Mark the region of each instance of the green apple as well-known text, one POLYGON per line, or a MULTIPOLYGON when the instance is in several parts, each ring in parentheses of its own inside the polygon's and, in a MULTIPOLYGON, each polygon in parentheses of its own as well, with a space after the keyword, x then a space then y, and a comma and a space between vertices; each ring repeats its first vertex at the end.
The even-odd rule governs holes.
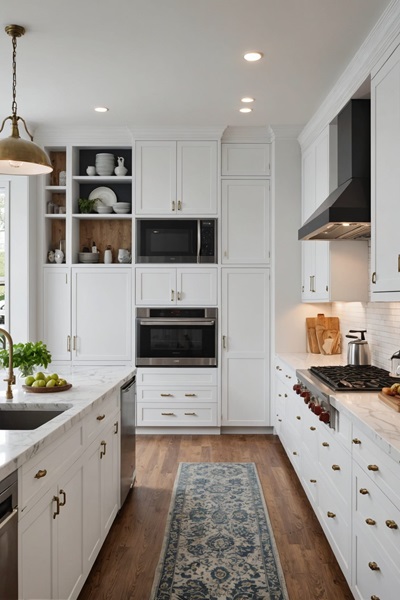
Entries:
POLYGON ((57 385, 60 386, 62 386, 67 385, 67 381, 64 379, 60 379, 57 381, 57 385))
POLYGON ((32 386, 33 382, 34 384, 35 378, 32 376, 27 376, 25 379, 25 385, 28 386, 32 386))
POLYGON ((51 378, 47 381, 46 386, 48 388, 50 388, 55 386, 56 385, 56 381, 54 379, 51 378))
POLYGON ((36 380, 32 383, 32 387, 45 387, 46 385, 46 383, 44 379, 38 379, 40 380, 36 380))
POLYGON ((50 378, 57 382, 59 378, 58 374, 56 373, 52 373, 54 374, 49 375, 49 379, 50 378))
POLYGON ((35 377, 35 380, 44 380, 45 382, 45 375, 41 372, 37 372, 39 373, 36 373, 34 377, 35 377))

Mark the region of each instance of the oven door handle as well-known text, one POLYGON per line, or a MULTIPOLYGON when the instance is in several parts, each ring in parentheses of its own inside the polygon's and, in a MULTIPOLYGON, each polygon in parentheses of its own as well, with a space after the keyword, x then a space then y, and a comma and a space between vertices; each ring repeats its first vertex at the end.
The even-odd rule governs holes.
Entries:
POLYGON ((201 245, 201 223, 200 219, 198 219, 197 224, 197 263, 200 263, 201 245))
POLYGON ((191 325, 212 326, 216 323, 214 319, 200 319, 196 320, 190 319, 180 319, 182 318, 166 319, 147 318, 143 319, 139 319, 139 325, 149 326, 153 326, 157 325, 164 326, 180 324, 181 325, 191 325))

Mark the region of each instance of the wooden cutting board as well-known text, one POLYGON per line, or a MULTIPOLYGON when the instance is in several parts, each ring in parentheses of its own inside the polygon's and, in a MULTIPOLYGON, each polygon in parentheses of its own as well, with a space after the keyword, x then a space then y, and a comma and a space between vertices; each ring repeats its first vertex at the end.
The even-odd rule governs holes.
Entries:
POLYGON ((312 353, 333 354, 341 354, 341 342, 339 318, 337 317, 327 317, 323 314, 318 314, 317 317, 306 318, 306 324, 308 351, 312 353))
POLYGON ((382 392, 379 392, 378 395, 379 399, 392 408, 398 412, 400 412, 400 396, 391 396, 382 392))
POLYGON ((319 354, 320 352, 318 343, 316 335, 315 322, 315 318, 306 318, 307 343, 308 347, 308 351, 311 353, 319 354))

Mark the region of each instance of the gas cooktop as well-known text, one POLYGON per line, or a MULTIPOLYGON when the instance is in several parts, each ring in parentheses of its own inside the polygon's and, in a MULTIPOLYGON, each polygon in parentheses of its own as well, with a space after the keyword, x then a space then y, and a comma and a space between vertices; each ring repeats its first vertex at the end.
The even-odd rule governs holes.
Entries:
POLYGON ((388 371, 374 366, 357 366, 348 365, 344 366, 314 366, 310 367, 309 371, 333 390, 338 391, 379 391, 384 387, 390 387, 395 380, 390 376, 388 371))

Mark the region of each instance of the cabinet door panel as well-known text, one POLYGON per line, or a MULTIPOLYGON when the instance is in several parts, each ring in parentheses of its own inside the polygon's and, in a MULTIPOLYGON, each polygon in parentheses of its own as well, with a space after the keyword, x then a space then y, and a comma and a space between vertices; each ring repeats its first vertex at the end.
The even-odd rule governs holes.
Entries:
POLYGON ((73 330, 76 337, 76 356, 77 360, 122 361, 127 361, 131 359, 132 332, 131 283, 131 272, 130 268, 110 270, 77 268, 73 270, 73 305, 74 311, 73 330))
POLYGON ((177 271, 178 304, 187 305, 208 306, 217 304, 217 269, 201 269, 197 268, 192 270, 188 269, 182 269, 177 271))
POLYGON ((176 270, 165 268, 148 269, 144 268, 136 268, 136 304, 145 306, 152 305, 166 305, 175 304, 176 300, 176 270))
POLYGON ((192 141, 187 142, 178 142, 177 149, 177 210, 185 214, 216 214, 217 210, 217 142, 192 141))
POLYGON ((234 176, 268 176, 270 173, 270 144, 222 144, 222 175, 234 176))
POLYGON ((222 263, 229 263, 269 263, 270 242, 269 238, 270 220, 269 181, 223 180, 222 185, 222 263))
POLYGON ((92 567, 101 546, 101 536, 102 532, 101 525, 101 472, 100 449, 97 439, 90 447, 85 459, 84 473, 84 560, 86 563, 85 568, 88 572, 92 567))
POLYGON ((69 268, 59 267, 50 267, 44 269, 43 310, 43 338, 52 356, 52 361, 71 360, 71 353, 68 349, 68 339, 71 335, 71 276, 69 268))
POLYGON ((107 534, 117 513, 119 505, 119 475, 120 471, 119 464, 119 436, 117 432, 120 430, 120 426, 119 419, 116 414, 115 421, 119 423, 116 427, 114 422, 104 434, 103 440, 105 443, 101 463, 101 496, 102 500, 101 507, 101 518, 103 537, 104 539, 107 534))
POLYGON ((172 141, 158 141, 154 142, 146 141, 136 143, 136 214, 172 214, 176 201, 176 142, 172 141))

